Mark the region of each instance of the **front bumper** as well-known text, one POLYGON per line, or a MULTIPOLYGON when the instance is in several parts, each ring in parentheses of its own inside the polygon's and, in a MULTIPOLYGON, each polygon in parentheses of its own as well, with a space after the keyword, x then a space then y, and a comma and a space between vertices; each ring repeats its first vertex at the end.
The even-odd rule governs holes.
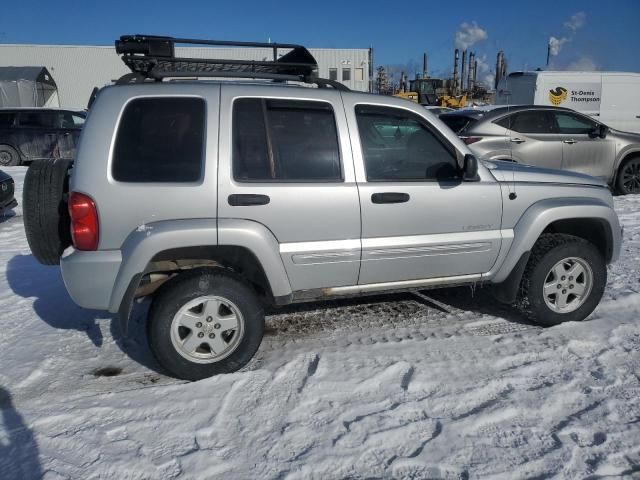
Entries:
POLYGON ((70 246, 63 254, 60 261, 62 276, 67 290, 73 301, 81 307, 91 309, 108 310, 114 285, 122 262, 121 252, 117 250, 87 252, 77 250, 70 246))

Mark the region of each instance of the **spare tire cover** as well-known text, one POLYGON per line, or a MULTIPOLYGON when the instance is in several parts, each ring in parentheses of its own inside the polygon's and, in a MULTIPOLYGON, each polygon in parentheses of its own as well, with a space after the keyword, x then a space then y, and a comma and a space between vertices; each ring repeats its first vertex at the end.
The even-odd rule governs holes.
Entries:
POLYGON ((27 240, 30 248, 35 258, 44 265, 58 265, 63 251, 71 244, 70 221, 67 205, 69 171, 72 161, 63 159, 41 160, 32 162, 26 174, 23 189, 23 218, 27 240))

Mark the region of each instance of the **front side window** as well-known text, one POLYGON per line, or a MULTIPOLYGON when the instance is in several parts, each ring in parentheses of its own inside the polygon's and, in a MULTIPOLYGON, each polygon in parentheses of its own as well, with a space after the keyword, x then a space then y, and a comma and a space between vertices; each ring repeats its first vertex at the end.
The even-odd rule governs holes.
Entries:
POLYGON ((74 129, 81 128, 83 125, 85 120, 82 116, 74 114, 70 112, 64 112, 60 114, 59 120, 61 128, 70 129, 74 129))
POLYGON ((564 134, 589 134, 597 127, 596 123, 586 118, 567 112, 553 112, 557 124, 559 133, 564 134))
POLYGON ((541 110, 533 110, 531 111, 524 111, 518 112, 503 119, 496 123, 506 128, 520 133, 539 134, 547 134, 554 133, 553 123, 548 112, 541 110))
POLYGON ((360 105, 355 108, 368 181, 428 181, 459 178, 459 173, 454 149, 448 146, 415 114, 399 109, 394 108, 360 105))
POLYGON ((250 98, 242 98, 235 101, 233 111, 233 176, 238 181, 271 182, 276 181, 288 182, 333 182, 342 181, 342 173, 336 124, 333 109, 330 104, 323 102, 250 98))
POLYGON ((153 97, 134 99, 126 105, 119 125, 113 154, 112 175, 115 180, 123 182, 151 182, 172 183, 195 182, 201 178, 204 152, 205 130, 205 115, 206 107, 203 99, 188 97, 153 97))

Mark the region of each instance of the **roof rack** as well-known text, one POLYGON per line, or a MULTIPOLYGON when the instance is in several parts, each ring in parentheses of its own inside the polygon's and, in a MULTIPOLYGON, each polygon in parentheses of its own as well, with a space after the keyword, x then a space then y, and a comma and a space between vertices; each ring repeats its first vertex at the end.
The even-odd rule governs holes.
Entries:
POLYGON ((316 77, 318 66, 316 60, 305 47, 295 44, 226 41, 191 39, 144 35, 125 35, 115 42, 116 52, 133 73, 122 76, 116 83, 140 82, 149 79, 160 81, 165 78, 194 77, 222 77, 264 79, 283 81, 292 81, 317 84, 320 88, 330 86, 339 90, 350 90, 345 86, 337 81, 316 77), (272 49, 273 60, 243 60, 175 57, 175 47, 176 43, 183 44, 213 46, 267 48, 272 49), (290 50, 279 57, 279 50, 290 50))

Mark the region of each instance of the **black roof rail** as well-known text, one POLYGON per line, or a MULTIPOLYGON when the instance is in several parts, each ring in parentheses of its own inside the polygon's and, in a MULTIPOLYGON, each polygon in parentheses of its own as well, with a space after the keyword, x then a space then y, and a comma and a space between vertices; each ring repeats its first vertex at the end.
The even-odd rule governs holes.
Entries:
POLYGON ((295 44, 225 41, 177 38, 162 36, 140 35, 125 35, 115 42, 116 52, 133 73, 122 76, 116 83, 120 84, 124 83, 139 82, 149 79, 160 81, 165 78, 196 77, 222 77, 264 79, 284 81, 293 81, 316 84, 321 88, 330 86, 339 90, 350 90, 346 86, 336 81, 317 77, 318 64, 312 54, 303 46, 295 44), (208 46, 268 48, 272 50, 272 60, 249 60, 175 57, 175 44, 204 45, 208 46), (285 54, 278 56, 282 50, 289 50, 285 54))

